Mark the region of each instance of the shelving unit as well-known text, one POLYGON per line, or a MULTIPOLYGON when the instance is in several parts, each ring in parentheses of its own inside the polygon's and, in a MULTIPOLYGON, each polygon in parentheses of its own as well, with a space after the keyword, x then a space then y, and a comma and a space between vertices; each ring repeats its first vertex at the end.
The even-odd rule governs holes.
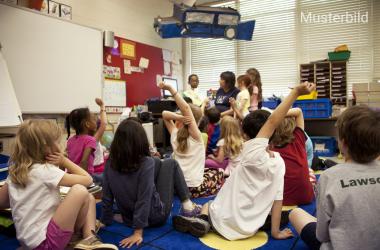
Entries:
POLYGON ((311 82, 315 82, 318 93, 318 99, 323 98, 329 98, 334 106, 347 106, 348 102, 347 87, 347 65, 346 61, 328 61, 324 62, 320 62, 300 65, 300 81, 302 82, 307 81, 311 82))
POLYGON ((316 63, 315 66, 315 77, 316 81, 315 81, 318 93, 318 98, 330 98, 330 63, 328 62, 322 62, 320 63, 316 63))
POLYGON ((346 106, 348 101, 347 94, 347 65, 345 61, 333 61, 329 64, 331 64, 331 98, 333 105, 339 105, 346 106))

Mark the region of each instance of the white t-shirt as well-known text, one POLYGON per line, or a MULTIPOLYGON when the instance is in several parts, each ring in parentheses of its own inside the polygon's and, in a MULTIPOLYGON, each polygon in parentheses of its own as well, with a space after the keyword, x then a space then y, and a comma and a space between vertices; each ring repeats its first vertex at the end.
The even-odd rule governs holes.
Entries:
POLYGON ((14 184, 9 177, 7 181, 9 188, 9 197, 13 220, 15 224, 17 234, 17 238, 22 246, 27 249, 33 249, 46 239, 47 227, 57 208, 60 203, 60 196, 58 184, 64 175, 66 173, 54 165, 48 164, 34 164, 30 169, 28 176, 29 177, 27 186, 24 189, 22 186, 14 184))
POLYGON ((104 152, 106 148, 99 142, 101 141, 97 141, 96 146, 96 150, 94 152, 94 160, 93 164, 94 166, 98 166, 104 163, 104 152))
POLYGON ((202 100, 199 95, 198 93, 198 89, 193 90, 193 88, 192 90, 191 88, 183 92, 183 96, 188 97, 192 100, 193 104, 197 106, 201 106, 203 101, 202 100))
MULTIPOLYGON (((228 165, 227 166, 225 170, 225 175, 231 175, 232 171, 240 164, 241 158, 241 153, 237 155, 233 156, 232 156, 227 152, 226 154, 225 152, 225 157, 228 157, 229 159, 228 165)), ((220 139, 217 144, 217 147, 221 147, 220 148, 221 151, 224 145, 224 139, 220 139)))
POLYGON ((245 115, 249 114, 249 108, 251 104, 250 102, 250 98, 249 91, 247 89, 243 89, 245 90, 240 91, 237 96, 237 105, 239 109, 243 108, 242 112, 243 116, 247 116, 245 115), (245 102, 244 106, 242 108, 242 103, 245 102))
POLYGON ((171 136, 171 143, 173 150, 173 156, 175 160, 177 160, 182 170, 186 182, 188 187, 196 187, 200 186, 203 182, 203 178, 205 163, 205 146, 203 140, 197 141, 190 136, 187 141, 188 145, 188 149, 185 153, 181 153, 177 151, 177 137, 178 129, 173 129, 171 136))
POLYGON ((217 195, 214 201, 210 204, 209 213, 213 226, 221 235, 230 240, 236 240, 250 237, 256 234, 257 230, 264 225, 265 221, 271 210, 274 200, 282 200, 284 183, 285 165, 283 160, 278 153, 274 152, 273 159, 266 150, 269 140, 265 138, 255 138, 244 143, 240 164, 233 173, 227 180, 217 195))

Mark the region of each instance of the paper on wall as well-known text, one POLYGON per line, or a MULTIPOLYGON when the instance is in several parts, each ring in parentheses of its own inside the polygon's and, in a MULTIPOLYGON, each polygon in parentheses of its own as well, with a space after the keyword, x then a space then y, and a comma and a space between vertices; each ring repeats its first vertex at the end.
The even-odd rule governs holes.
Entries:
POLYGON ((139 67, 132 66, 130 67, 132 72, 136 72, 141 73, 143 72, 143 69, 139 67))
POLYGON ((180 64, 180 56, 179 52, 176 51, 171 54, 173 55, 172 62, 174 64, 178 64, 176 65, 180 64))
POLYGON ((172 60, 172 52, 169 50, 164 49, 162 50, 163 54, 163 60, 166 62, 171 62, 172 60))
POLYGON ((171 75, 171 67, 170 62, 164 61, 164 75, 171 75))
POLYGON ((139 67, 142 68, 147 69, 149 65, 149 59, 142 57, 141 56, 139 63, 139 67))
POLYGON ((130 74, 132 73, 131 68, 131 61, 129 60, 124 59, 124 73, 126 74, 130 74))

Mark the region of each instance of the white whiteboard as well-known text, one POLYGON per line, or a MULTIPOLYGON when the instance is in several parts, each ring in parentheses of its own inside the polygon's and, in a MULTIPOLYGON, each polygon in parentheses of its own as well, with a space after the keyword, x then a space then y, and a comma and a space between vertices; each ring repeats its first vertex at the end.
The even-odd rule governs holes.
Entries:
POLYGON ((67 21, 41 14, 35 11, 7 5, 0 3, 0 42, 3 47, 2 51, 8 66, 10 74, 21 109, 22 113, 66 113, 75 108, 87 106, 94 111, 98 109, 94 101, 95 97, 100 97, 102 90, 102 61, 103 55, 102 34, 100 30, 86 27, 67 21))
POLYGON ((21 120, 21 113, 20 109, 14 90, 9 74, 6 63, 0 50, 0 109, 0 127, 9 126, 15 126, 20 124, 21 120))
POLYGON ((126 105, 126 85, 125 81, 119 80, 113 80, 107 79, 104 81, 103 98, 103 99, 105 106, 120 106, 125 107, 126 105))

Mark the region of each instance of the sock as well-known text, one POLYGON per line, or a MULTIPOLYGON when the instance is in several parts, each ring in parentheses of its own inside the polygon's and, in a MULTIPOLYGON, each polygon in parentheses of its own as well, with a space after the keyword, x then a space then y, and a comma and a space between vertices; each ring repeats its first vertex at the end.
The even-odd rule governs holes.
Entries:
POLYGON ((188 199, 182 202, 182 207, 186 210, 192 210, 194 206, 192 201, 189 200, 191 199, 188 199))

